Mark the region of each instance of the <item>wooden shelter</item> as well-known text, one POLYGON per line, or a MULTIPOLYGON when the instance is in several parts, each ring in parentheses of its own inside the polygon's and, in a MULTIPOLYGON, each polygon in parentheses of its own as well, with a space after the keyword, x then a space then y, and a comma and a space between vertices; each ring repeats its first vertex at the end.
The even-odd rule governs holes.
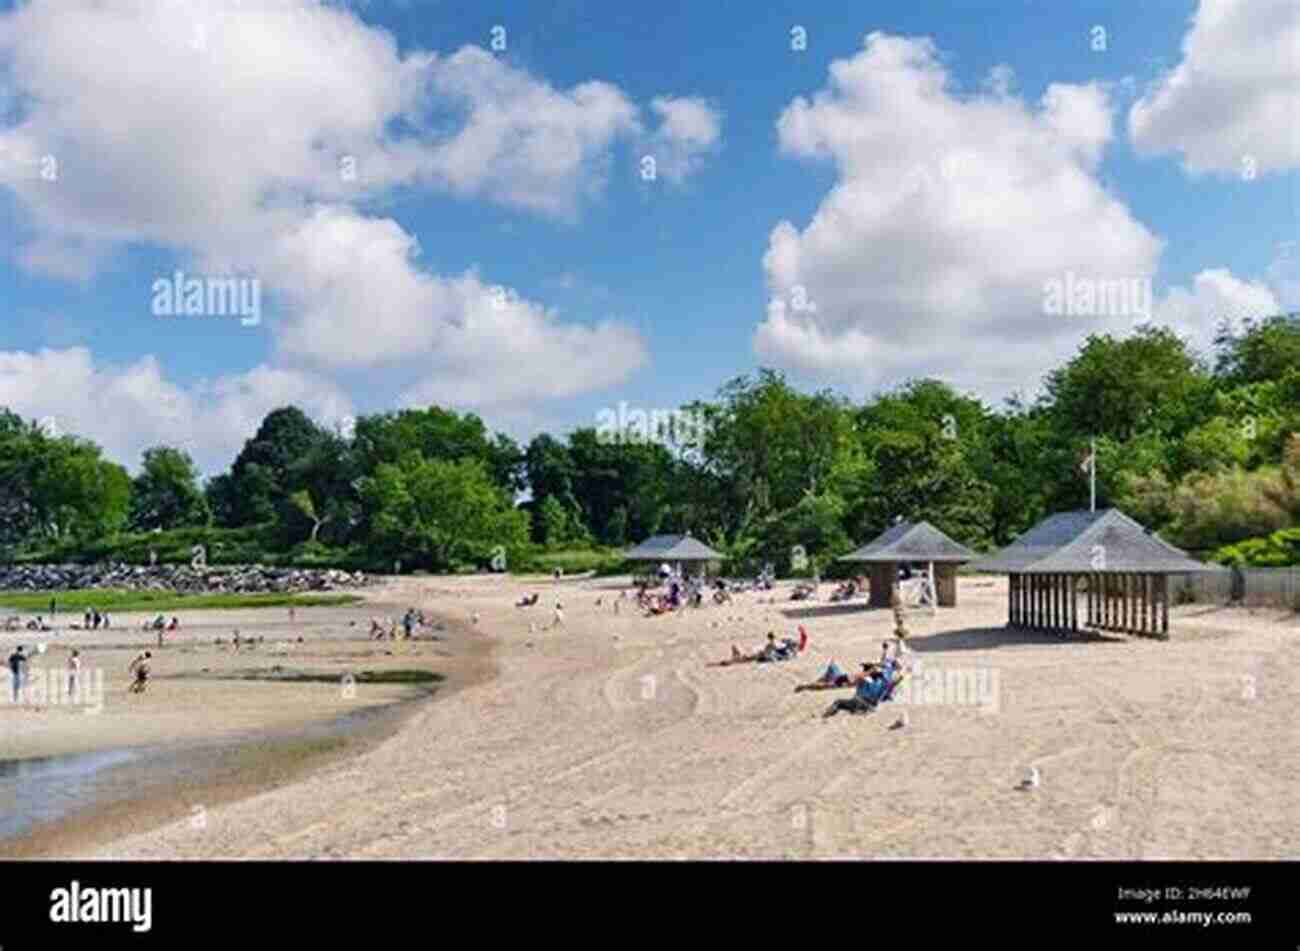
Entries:
POLYGON ((685 564, 696 563, 721 562, 726 557, 694 538, 689 533, 684 535, 669 534, 652 536, 626 552, 624 556, 626 560, 652 562, 658 564, 666 563, 678 569, 685 564))
POLYGON ((870 580, 869 607, 889 607, 892 589, 897 582, 899 565, 903 563, 926 563, 932 577, 938 606, 951 607, 956 605, 957 595, 956 577, 958 565, 978 558, 976 553, 955 541, 925 521, 898 523, 852 553, 842 556, 839 561, 870 564, 870 580))
POLYGON ((1213 570, 1170 545, 1119 510, 1112 508, 1099 511, 1072 511, 1052 515, 1017 538, 1011 545, 973 564, 976 570, 1008 574, 1008 627, 1069 633, 1084 628, 1166 637, 1169 629, 1169 575, 1213 570))

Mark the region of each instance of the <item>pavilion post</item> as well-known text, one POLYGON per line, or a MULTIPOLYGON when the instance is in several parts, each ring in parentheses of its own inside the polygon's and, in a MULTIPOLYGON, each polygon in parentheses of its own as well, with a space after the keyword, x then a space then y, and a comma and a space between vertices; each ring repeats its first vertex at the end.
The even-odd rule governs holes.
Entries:
POLYGON ((1145 634, 1151 632, 1151 577, 1148 573, 1141 576, 1142 596, 1142 629, 1145 634))
POLYGON ((1131 631, 1131 612, 1132 600, 1131 575, 1125 573, 1122 577, 1123 599, 1123 626, 1126 632, 1131 631))
POLYGON ((1158 581, 1160 593, 1161 611, 1161 626, 1160 630, 1161 634, 1167 636, 1169 628, 1169 594, 1168 575, 1163 574, 1158 576, 1158 581))
POLYGON ((1077 589, 1076 585, 1077 579, 1076 575, 1071 575, 1068 582, 1069 590, 1069 602, 1070 624, 1071 630, 1077 632, 1079 628, 1078 621, 1077 589))

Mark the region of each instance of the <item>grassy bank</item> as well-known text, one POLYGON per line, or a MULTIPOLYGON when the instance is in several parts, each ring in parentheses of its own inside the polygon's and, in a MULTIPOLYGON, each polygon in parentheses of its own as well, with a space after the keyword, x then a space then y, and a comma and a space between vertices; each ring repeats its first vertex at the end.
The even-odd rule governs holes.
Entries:
POLYGON ((178 610, 340 606, 355 603, 362 599, 357 595, 336 593, 227 593, 181 594, 164 591, 137 591, 102 589, 83 589, 57 592, 0 592, 0 607, 33 614, 49 614, 50 599, 55 598, 60 613, 78 614, 89 606, 104 612, 115 613, 138 611, 161 612, 178 610))

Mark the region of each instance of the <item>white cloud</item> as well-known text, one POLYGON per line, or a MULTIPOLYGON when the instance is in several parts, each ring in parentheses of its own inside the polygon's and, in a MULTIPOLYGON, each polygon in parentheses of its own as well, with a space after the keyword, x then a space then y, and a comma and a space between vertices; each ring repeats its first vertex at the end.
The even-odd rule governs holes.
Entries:
MULTIPOLYGON (((113 0, 34 0, 0 15, 0 101, 21 105, 0 133, 0 186, 12 189, 29 215, 32 241, 17 253, 26 267, 61 278, 86 280, 121 247, 151 245, 172 250, 208 273, 246 272, 258 277, 285 317, 267 324, 277 338, 277 360, 322 371, 385 365, 413 389, 444 394, 447 379, 463 380, 479 402, 540 399, 600 387, 643 363, 646 348, 634 330, 612 321, 593 327, 568 322, 539 303, 518 300, 496 311, 496 289, 476 273, 445 277, 420 265, 418 239, 395 221, 364 211, 397 185, 424 187, 569 218, 601 187, 617 143, 646 137, 639 108, 612 84, 590 80, 563 91, 472 46, 448 55, 399 49, 391 34, 366 24, 346 8, 304 0, 241 4, 236 0, 113 0), (58 158, 59 175, 50 181, 33 172, 44 154, 58 158), (438 373, 422 387, 418 376, 438 373)), ((675 149, 674 176, 686 175, 719 139, 712 112, 692 99, 657 99, 660 137, 675 149)))
POLYGON ((1209 352, 1220 323, 1226 320, 1237 330, 1245 319, 1273 316, 1281 312, 1279 300, 1270 288, 1263 283, 1245 281, 1233 275, 1225 268, 1203 270, 1194 276, 1191 289, 1180 286, 1171 287, 1155 306, 1155 323, 1169 327, 1177 332, 1202 352, 1209 352))
POLYGON ((247 372, 183 385, 167 379, 160 363, 150 356, 122 366, 97 364, 89 349, 76 347, 60 350, 46 349, 36 352, 0 352, 0 404, 27 419, 51 419, 60 432, 88 436, 101 445, 108 456, 135 469, 144 450, 161 443, 188 450, 204 472, 214 473, 224 469, 270 410, 292 403, 326 424, 350 414, 352 405, 346 395, 327 381, 298 372, 259 367, 247 372))
POLYGON ((1128 116, 1129 133, 1139 151, 1148 155, 1179 152, 1188 172, 1245 172, 1250 158, 1259 174, 1300 167, 1300 5, 1294 0, 1202 0, 1182 44, 1183 61, 1157 81, 1132 108, 1128 116))
POLYGON ((439 100, 456 104, 468 111, 464 125, 455 135, 431 148, 428 170, 458 194, 483 195, 514 205, 571 218, 583 198, 601 191, 607 178, 611 147, 619 139, 640 133, 639 109, 614 85, 596 81, 579 84, 568 91, 558 91, 476 47, 467 46, 450 57, 432 63, 429 81, 439 100))
POLYGON ((660 119, 659 127, 644 145, 646 154, 655 158, 656 173, 675 185, 680 184, 701 168, 707 158, 720 148, 722 119, 720 111, 703 99, 696 97, 677 98, 657 97, 651 103, 652 109, 660 119))
POLYGON ((1083 332, 1116 326, 1091 318, 1046 315, 1045 287, 1069 273, 1099 280, 1148 279, 1155 269, 1161 244, 1097 179, 1096 166, 1112 132, 1107 92, 1098 85, 1051 85, 1036 107, 1012 95, 1008 70, 997 69, 982 93, 964 94, 954 90, 931 41, 873 34, 855 57, 832 63, 828 88, 793 101, 777 122, 781 148, 790 156, 833 160, 839 179, 804 229, 784 220, 773 228, 763 263, 771 299, 753 344, 762 359, 816 376, 836 376, 868 388, 915 374, 940 374, 994 396, 1036 381, 1043 370, 1073 350, 1083 332))

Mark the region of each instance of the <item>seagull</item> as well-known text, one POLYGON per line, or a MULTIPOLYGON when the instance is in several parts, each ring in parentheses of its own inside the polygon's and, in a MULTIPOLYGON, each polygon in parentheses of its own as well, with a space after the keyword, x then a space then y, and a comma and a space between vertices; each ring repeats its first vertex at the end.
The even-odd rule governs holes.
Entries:
POLYGON ((1022 790, 1028 790, 1040 788, 1041 780, 1040 770, 1036 767, 1031 767, 1025 779, 1019 784, 1018 788, 1022 790))
POLYGON ((903 712, 896 722, 890 726, 890 730, 896 730, 906 728, 908 725, 908 718, 906 712, 903 712))

